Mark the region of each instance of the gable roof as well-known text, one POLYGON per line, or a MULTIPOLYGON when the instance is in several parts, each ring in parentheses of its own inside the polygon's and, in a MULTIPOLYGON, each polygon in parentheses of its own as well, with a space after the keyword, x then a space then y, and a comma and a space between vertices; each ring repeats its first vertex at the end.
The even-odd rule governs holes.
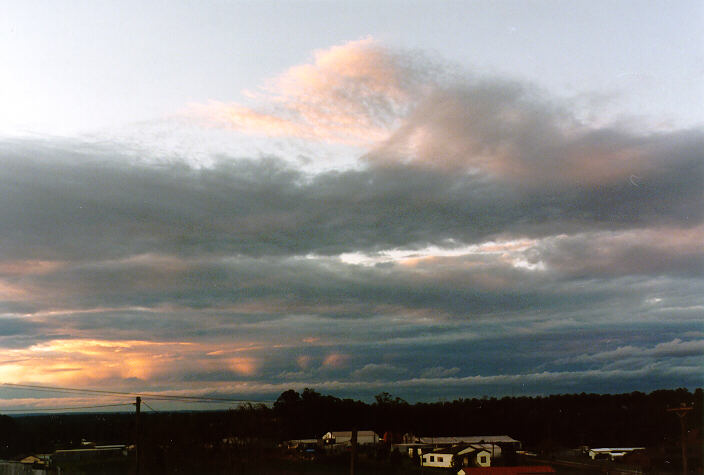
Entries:
POLYGON ((419 441, 426 443, 447 444, 468 443, 472 444, 481 443, 493 443, 497 444, 506 443, 519 443, 521 442, 507 435, 481 435, 479 436, 459 436, 419 437, 419 441))
POLYGON ((469 467, 461 469, 458 473, 462 473, 465 475, 517 475, 532 474, 536 475, 541 474, 551 474, 556 472, 551 466, 498 466, 496 467, 469 467))
POLYGON ((474 452, 485 452, 490 455, 490 452, 482 447, 465 444, 459 444, 449 447, 443 447, 435 449, 429 453, 434 454, 449 454, 453 455, 469 453, 474 452))

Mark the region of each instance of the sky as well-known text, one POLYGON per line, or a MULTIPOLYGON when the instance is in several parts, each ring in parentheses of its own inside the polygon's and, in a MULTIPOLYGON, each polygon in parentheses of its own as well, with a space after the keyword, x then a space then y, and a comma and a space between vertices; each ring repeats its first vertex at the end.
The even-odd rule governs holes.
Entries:
MULTIPOLYGON (((704 113, 704 3, 693 1, 560 2, 556 1, 275 1, 106 1, 10 1, 0 18, 0 380, 0 412, 125 402, 121 396, 37 391, 8 384, 271 401, 287 389, 313 388, 322 393, 371 401, 381 391, 414 402, 474 397, 625 392, 704 385, 704 113)), ((155 399, 149 403, 157 409, 214 407, 155 399)))

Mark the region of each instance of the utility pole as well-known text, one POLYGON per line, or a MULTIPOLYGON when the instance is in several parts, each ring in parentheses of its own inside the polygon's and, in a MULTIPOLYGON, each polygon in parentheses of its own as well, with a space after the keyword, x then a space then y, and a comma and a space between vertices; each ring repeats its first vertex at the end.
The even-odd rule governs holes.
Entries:
POLYGON ((137 396, 135 403, 136 410, 135 415, 135 471, 136 475, 139 475, 140 471, 140 429, 139 425, 140 419, 141 397, 137 396))
POLYGON ((679 417, 681 428, 681 436, 682 458, 682 471, 683 475, 685 475, 688 473, 686 441, 686 429, 684 419, 688 412, 692 410, 692 407, 682 403, 679 408, 671 408, 665 409, 669 412, 674 412, 679 417))
POLYGON ((357 430, 353 428, 351 435, 351 445, 350 468, 350 475, 355 475, 355 463, 357 444, 357 430))

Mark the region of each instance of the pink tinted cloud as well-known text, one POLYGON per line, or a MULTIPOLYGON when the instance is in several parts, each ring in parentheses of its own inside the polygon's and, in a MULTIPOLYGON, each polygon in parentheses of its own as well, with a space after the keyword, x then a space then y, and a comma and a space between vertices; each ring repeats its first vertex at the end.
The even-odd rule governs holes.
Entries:
POLYGON ((704 225, 690 228, 660 227, 608 232, 598 232, 548 237, 538 242, 529 252, 532 260, 543 260, 549 268, 570 274, 622 275, 647 273, 660 274, 671 272, 688 272, 700 267, 704 253, 704 225))
POLYGON ((312 357, 311 357, 307 355, 302 355, 298 357, 297 356, 296 361, 299 367, 304 370, 309 368, 312 362, 312 357))
POLYGON ((323 361, 323 366, 333 368, 340 368, 346 366, 349 359, 348 355, 337 353, 331 353, 326 356, 323 361))
POLYGON ((399 128, 383 143, 367 155, 371 163, 392 164, 403 163, 455 173, 460 172, 478 174, 530 184, 561 183, 599 184, 625 180, 632 176, 645 176, 658 167, 657 151, 661 145, 657 138, 636 135, 616 127, 595 128, 579 122, 567 105, 558 105, 531 87, 497 79, 495 82, 469 81, 453 87, 446 87, 436 84, 431 93, 421 99, 399 128))
POLYGON ((64 262, 37 260, 28 260, 24 261, 8 261, 0 262, 0 275, 10 275, 14 276, 21 275, 42 275, 53 272, 66 264, 64 262))
POLYGON ((371 37, 316 51, 311 62, 293 67, 266 83, 258 94, 249 94, 260 101, 260 105, 250 107, 235 103, 212 102, 192 105, 189 112, 215 125, 224 126, 244 133, 268 136, 286 136, 326 142, 364 146, 386 138, 394 124, 407 113, 410 102, 407 76, 398 63, 398 58, 375 43, 371 37))
POLYGON ((364 160, 373 165, 412 165, 452 173, 468 173, 535 186, 551 185, 601 185, 630 180, 633 185, 664 168, 663 156, 671 155, 673 144, 670 136, 638 135, 615 126, 594 126, 581 122, 568 103, 556 101, 533 86, 499 78, 477 79, 468 74, 458 77, 452 68, 407 52, 390 51, 368 38, 316 51, 310 62, 292 67, 264 84, 256 94, 249 94, 254 105, 217 102, 192 105, 189 112, 214 126, 225 127, 247 134, 274 137, 292 137, 313 141, 351 145, 369 150, 364 160))

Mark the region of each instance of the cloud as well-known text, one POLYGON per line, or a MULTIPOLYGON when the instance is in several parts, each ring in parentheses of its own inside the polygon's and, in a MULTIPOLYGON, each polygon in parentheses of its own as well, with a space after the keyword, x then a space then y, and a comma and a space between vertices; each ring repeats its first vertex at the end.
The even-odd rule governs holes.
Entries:
POLYGON ((583 233, 550 237, 541 240, 525 253, 529 262, 542 262, 549 268, 562 273, 578 276, 655 274, 697 275, 704 266, 704 227, 657 227, 619 231, 583 233))
POLYGON ((30 142, 2 146, 5 167, 0 172, 0 183, 5 191, 5 205, 0 213, 6 228, 3 251, 13 263, 43 261, 59 265, 62 261, 80 259, 117 259, 149 254, 214 255, 335 254, 440 245, 454 239, 453 247, 490 240, 523 238, 588 231, 670 226, 684 230, 702 223, 700 176, 695 169, 678 168, 678 157, 673 154, 659 184, 637 187, 624 183, 597 189, 536 190, 526 191, 476 177, 444 174, 415 168, 373 168, 321 174, 311 178, 277 160, 252 160, 222 159, 210 169, 195 169, 178 162, 166 165, 133 164, 113 149, 66 152, 30 142), (685 178, 680 181, 665 177, 673 172, 685 178))
POLYGON ((345 367, 349 359, 349 355, 338 353, 331 353, 326 355, 322 363, 323 367, 335 368, 345 367))
POLYGON ((392 365, 385 363, 380 364, 370 363, 363 367, 352 372, 351 377, 356 380, 362 380, 366 381, 373 380, 394 380, 404 375, 407 371, 402 368, 398 368, 392 365))
POLYGON ((450 368, 436 367, 424 369, 421 373, 421 378, 440 378, 453 376, 458 373, 459 373, 460 369, 456 367, 450 368))
POLYGON ((702 357, 704 354, 704 340, 698 340, 682 341, 679 337, 667 342, 659 343, 653 347, 649 348, 637 347, 631 345, 623 346, 613 350, 578 356, 576 359, 580 361, 613 361, 624 358, 665 357, 684 357, 693 356, 702 357))
POLYGON ((312 171, 272 153, 250 156, 222 153, 195 167, 187 156, 126 152, 121 143, 50 139, 0 140, 0 224, 0 372, 5 380, 65 383, 99 380, 101 384, 142 385, 154 380, 167 387, 185 387, 207 381, 213 391, 241 390, 247 394, 288 389, 289 384, 341 391, 387 390, 393 381, 413 395, 489 388, 497 393, 511 385, 534 384, 537 391, 617 385, 620 376, 643 386, 699 382, 693 369, 701 344, 691 339, 700 331, 704 227, 702 130, 639 131, 612 124, 591 125, 578 120, 569 103, 511 79, 466 76, 437 61, 362 40, 318 51, 309 63, 290 68, 251 97, 252 104, 205 104, 198 112, 240 132, 346 144, 361 155, 355 167, 312 171))
MULTIPOLYGON (((580 122, 568 105, 547 97, 533 86, 498 78, 465 81, 456 85, 435 84, 431 93, 422 98, 391 136, 365 156, 371 163, 392 165, 402 163, 455 173, 467 173, 505 182, 507 186, 530 187, 534 186, 556 188, 577 186, 586 188, 623 185, 657 187, 663 171, 671 173, 678 167, 688 169, 701 179, 703 173, 698 149, 703 139, 701 131, 681 131, 656 134, 635 132, 615 124, 596 127, 580 122)), ((689 179, 681 174, 671 178, 686 183, 689 179)))
POLYGON ((261 105, 250 107, 239 104, 213 101, 206 104, 192 104, 188 113, 217 125, 225 126, 244 133, 271 136, 289 136, 312 140, 360 145, 369 144, 387 137, 390 129, 406 114, 413 101, 412 92, 419 84, 424 69, 414 66, 412 58, 394 53, 380 45, 369 37, 315 52, 312 62, 292 67, 266 84, 259 93, 251 94, 261 105))
POLYGON ((49 340, 37 343, 25 348, 7 349, 0 350, 0 373, 5 381, 11 383, 35 383, 61 385, 99 385, 107 383, 125 385, 130 379, 145 385, 178 378, 188 380, 194 374, 199 374, 198 380, 209 380, 209 374, 220 373, 227 380, 256 375, 260 365, 259 358, 252 354, 257 348, 245 348, 245 354, 221 343, 210 345, 206 343, 163 341, 159 342, 140 340, 116 340, 68 338, 49 340))
POLYGON ((550 96, 533 85, 499 77, 488 77, 464 71, 439 59, 414 52, 390 49, 369 38, 316 51, 311 62, 295 66, 266 83, 258 93, 249 94, 257 104, 251 106, 214 101, 191 105, 188 114, 217 126, 224 126, 248 135, 265 135, 271 137, 295 137, 312 141, 342 143, 367 151, 363 161, 373 166, 392 167, 413 165, 447 173, 468 174, 499 182, 501 187, 551 187, 565 192, 575 186, 583 188, 582 193, 598 186, 600 193, 625 193, 629 187, 644 187, 638 193, 663 196, 663 180, 675 180, 688 187, 695 187, 701 182, 703 173, 699 153, 704 138, 699 130, 639 133, 617 124, 591 125, 580 120, 574 106, 564 100, 550 96))
POLYGON ((530 84, 499 77, 489 77, 463 71, 439 59, 413 52, 385 48, 370 37, 317 51, 311 62, 295 66, 265 84, 257 94, 250 94, 258 105, 250 106, 217 102, 191 105, 191 114, 247 134, 296 137, 316 141, 345 143, 368 151, 364 158, 367 163, 379 166, 413 165, 451 173, 466 173, 500 181, 506 186, 578 187, 645 187, 655 194, 666 169, 674 180, 701 180, 703 173, 699 153, 703 140, 701 131, 693 130, 639 133, 617 124, 592 125, 579 119, 579 113, 566 100, 553 97, 530 84), (688 168, 688 175, 676 174, 678 168, 688 168))

